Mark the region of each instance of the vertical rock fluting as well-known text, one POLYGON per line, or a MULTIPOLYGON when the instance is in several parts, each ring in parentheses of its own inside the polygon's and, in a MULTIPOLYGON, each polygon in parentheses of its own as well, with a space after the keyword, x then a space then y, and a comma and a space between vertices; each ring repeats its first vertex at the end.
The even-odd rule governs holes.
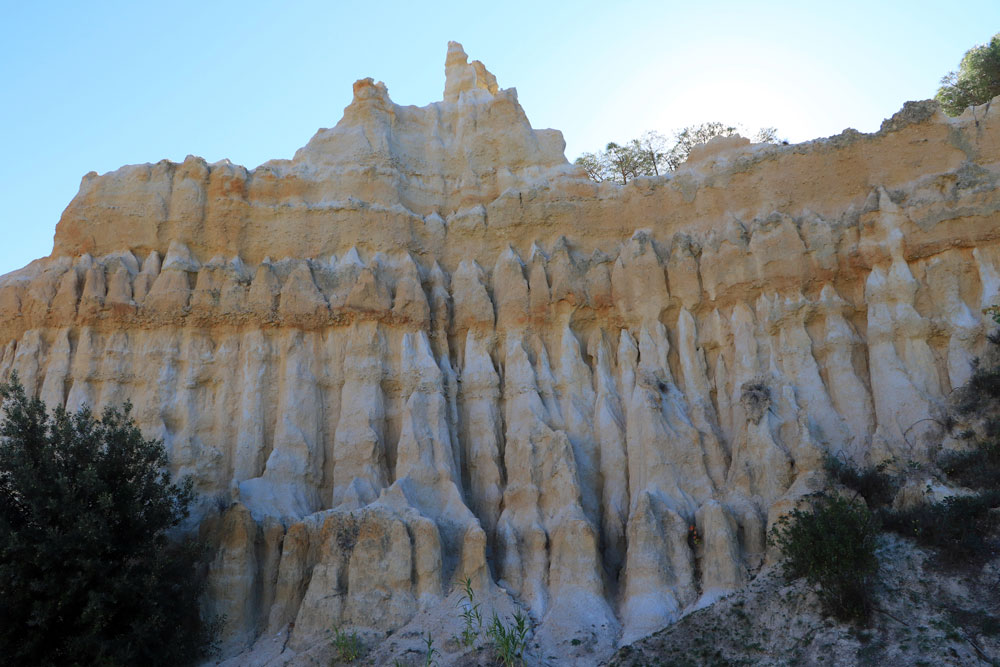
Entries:
POLYGON ((572 661, 606 653, 744 585, 765 560, 769 525, 817 486, 825 452, 874 463, 892 455, 920 460, 940 438, 934 420, 984 344, 989 323, 980 312, 1000 300, 999 123, 902 111, 888 131, 788 147, 740 146, 699 156, 670 176, 619 187, 591 184, 565 162, 558 132, 531 130, 512 90, 500 90, 491 74, 451 44, 444 101, 422 108, 394 106, 383 84, 361 81, 341 123, 320 133, 290 161, 274 161, 253 170, 193 158, 87 177, 59 225, 54 255, 0 279, 0 374, 13 372, 49 405, 101 407, 130 399, 142 430, 165 441, 174 473, 192 475, 200 495, 193 522, 214 546, 207 606, 226 616, 225 651, 235 655, 286 629, 286 651, 309 651, 334 625, 386 632, 455 613, 449 596, 467 576, 486 600, 512 599, 530 614, 540 651, 572 661))

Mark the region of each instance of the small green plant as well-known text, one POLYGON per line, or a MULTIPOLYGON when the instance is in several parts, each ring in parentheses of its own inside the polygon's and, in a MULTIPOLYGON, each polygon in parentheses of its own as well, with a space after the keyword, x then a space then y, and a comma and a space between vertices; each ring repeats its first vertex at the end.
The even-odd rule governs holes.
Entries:
POLYGON ((440 656, 440 651, 433 647, 434 642, 433 637, 429 631, 423 641, 426 647, 424 665, 426 667, 432 667, 438 665, 439 663, 435 656, 440 656))
POLYGON ((363 651, 363 644, 355 631, 348 634, 341 628, 335 627, 332 642, 335 652, 335 660, 344 663, 350 663, 358 659, 361 655, 363 651))
POLYGON ((459 639, 462 645, 468 647, 472 645, 479 636, 482 626, 482 615, 480 611, 480 604, 475 601, 475 597, 470 577, 466 577, 463 582, 463 594, 460 603, 462 608, 461 615, 464 625, 461 635, 459 639))
POLYGON ((514 615, 512 624, 506 625, 495 612, 487 630, 487 635, 492 642, 499 661, 505 667, 513 667, 524 664, 524 653, 527 645, 528 619, 524 612, 518 611, 514 615))
POLYGON ((782 552, 784 573, 791 579, 803 577, 811 584, 818 587, 818 594, 826 612, 842 620, 863 622, 868 620, 874 604, 874 590, 878 582, 878 559, 876 553, 878 534, 878 521, 863 504, 840 497, 819 494, 812 497, 810 510, 796 509, 779 520, 768 537, 782 552))

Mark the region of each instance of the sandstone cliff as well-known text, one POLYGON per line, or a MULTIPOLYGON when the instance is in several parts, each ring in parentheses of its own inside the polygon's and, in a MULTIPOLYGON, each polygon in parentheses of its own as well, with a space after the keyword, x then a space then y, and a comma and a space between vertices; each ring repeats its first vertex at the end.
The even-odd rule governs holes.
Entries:
POLYGON ((13 370, 50 405, 97 406, 131 400, 142 430, 165 441, 175 473, 193 475, 202 499, 196 522, 214 544, 209 607, 227 616, 225 650, 295 661, 326 646, 332 626, 358 628, 385 661, 415 645, 418 630, 457 634, 456 586, 469 576, 482 600, 503 614, 520 605, 533 619, 532 651, 539 660, 589 663, 746 584, 768 557, 764 535, 775 518, 818 485, 823 455, 842 452, 860 462, 925 457, 942 440, 934 421, 948 392, 965 381, 988 328, 980 310, 1000 300, 1000 123, 982 107, 950 120, 932 103, 910 103, 873 135, 853 132, 790 147, 719 141, 701 148, 674 174, 628 185, 594 184, 565 160, 560 132, 532 129, 515 95, 453 42, 448 48, 444 100, 419 108, 394 105, 384 84, 361 79, 340 123, 319 133, 290 160, 271 161, 253 169, 195 158, 87 175, 56 229, 54 253, 0 279, 0 375, 13 370))

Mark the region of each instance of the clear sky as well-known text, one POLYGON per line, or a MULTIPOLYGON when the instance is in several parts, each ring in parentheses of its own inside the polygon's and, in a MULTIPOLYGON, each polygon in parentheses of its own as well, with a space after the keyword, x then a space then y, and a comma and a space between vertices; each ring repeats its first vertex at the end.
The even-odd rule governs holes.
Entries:
POLYGON ((231 2, 216 0, 154 2, 35 2, 0 0, 0 275, 50 253, 56 222, 88 171, 104 172, 129 164, 199 155, 211 162, 224 158, 251 168, 271 158, 288 158, 320 128, 335 125, 351 98, 351 83, 366 76, 385 81, 395 103, 423 105, 442 98, 446 41, 462 41, 470 58, 482 60, 504 88, 514 86, 533 126, 562 129, 570 160, 611 140, 625 141, 650 128, 666 134, 688 124, 717 120, 749 127, 776 126, 781 136, 795 142, 835 134, 848 127, 872 132, 905 101, 932 97, 942 76, 956 67, 965 50, 1000 31, 1000 0, 926 1, 673 1, 475 2, 231 2))

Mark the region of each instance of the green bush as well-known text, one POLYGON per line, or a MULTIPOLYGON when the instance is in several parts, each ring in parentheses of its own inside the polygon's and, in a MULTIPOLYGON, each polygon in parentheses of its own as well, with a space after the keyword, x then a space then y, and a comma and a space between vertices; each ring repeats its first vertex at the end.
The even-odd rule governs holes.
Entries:
POLYGON ((826 612, 840 620, 867 622, 874 604, 874 593, 879 580, 876 550, 879 530, 878 521, 862 503, 835 496, 819 494, 811 498, 811 507, 807 510, 797 509, 782 517, 771 531, 770 540, 781 550, 785 575, 791 579, 803 577, 811 584, 818 587, 818 594, 826 612))
POLYGON ((899 487, 898 478, 886 472, 891 462, 887 460, 877 465, 860 469, 832 455, 827 455, 825 462, 825 468, 830 478, 855 491, 865 500, 869 508, 881 507, 891 503, 899 487))
POLYGON ((204 580, 196 575, 196 560, 202 551, 197 544, 168 539, 168 532, 187 516, 193 493, 190 480, 178 485, 171 482, 162 443, 144 439, 131 418, 129 404, 121 411, 108 408, 98 420, 85 408, 74 414, 57 407, 50 416, 41 400, 28 398, 14 375, 10 384, 0 384, 5 415, 0 425, 0 654, 5 665, 179 665, 193 662, 204 654, 215 627, 200 620, 198 606, 204 580))
MULTIPOLYGON (((972 448, 966 451, 946 452, 939 457, 938 463, 942 470, 952 481, 974 490, 1000 490, 1000 413, 1000 364, 982 365, 978 359, 974 362, 972 375, 966 384, 956 389, 949 423, 953 425, 961 421, 976 428, 970 428, 959 434, 960 438, 972 440, 972 448)), ((991 334, 988 339, 993 346, 1000 345, 1000 338, 991 334)), ((997 318, 996 310, 986 311, 997 318)))
POLYGON ((1000 492, 988 491, 968 496, 953 496, 936 503, 921 503, 905 510, 886 510, 880 516, 886 528, 901 535, 914 538, 919 544, 936 549, 941 564, 952 566, 964 563, 976 564, 991 556, 993 550, 990 535, 997 526, 997 515, 991 510, 1000 504, 1000 492))
MULTIPOLYGON (((936 503, 921 503, 904 510, 886 510, 881 513, 885 527, 902 535, 914 538, 921 545, 935 549, 939 563, 948 566, 982 563, 994 553, 993 535, 998 526, 997 512, 1000 507, 1000 363, 984 365, 977 360, 967 383, 954 392, 951 411, 945 423, 951 430, 961 422, 965 430, 958 434, 959 438, 971 441, 971 448, 964 451, 948 451, 939 455, 937 463, 947 480, 972 490, 973 494, 952 496, 936 503)), ((1000 311, 993 307, 986 311, 996 322, 1000 317, 1000 311)), ((987 337, 993 346, 1000 345, 1000 337, 994 334, 987 337)))
POLYGON ((950 452, 944 453, 939 459, 939 466, 949 479, 965 487, 976 490, 996 490, 1000 484, 1000 442, 994 441, 982 441, 977 443, 973 449, 968 451, 950 452))

